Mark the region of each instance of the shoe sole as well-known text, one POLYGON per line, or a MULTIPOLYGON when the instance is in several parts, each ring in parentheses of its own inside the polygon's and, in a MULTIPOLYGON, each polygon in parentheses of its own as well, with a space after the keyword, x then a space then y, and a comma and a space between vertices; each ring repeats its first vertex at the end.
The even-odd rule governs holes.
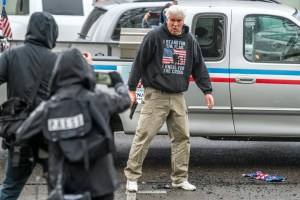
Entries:
POLYGON ((196 189, 197 188, 193 189, 186 189, 181 186, 174 186, 172 185, 173 188, 184 189, 182 190, 191 191, 195 191, 196 189))
POLYGON ((138 190, 139 189, 134 190, 136 189, 128 189, 126 186, 126 190, 130 192, 137 192, 138 190))
POLYGON ((137 192, 137 190, 131 190, 125 189, 129 192, 137 192))

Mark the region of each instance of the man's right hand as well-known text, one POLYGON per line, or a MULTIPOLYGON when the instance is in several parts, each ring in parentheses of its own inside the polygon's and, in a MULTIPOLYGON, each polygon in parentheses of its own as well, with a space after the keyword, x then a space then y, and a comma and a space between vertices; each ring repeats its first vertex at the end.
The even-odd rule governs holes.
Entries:
POLYGON ((129 93, 131 101, 131 106, 132 106, 134 102, 135 102, 137 98, 136 97, 136 91, 129 91, 129 93))

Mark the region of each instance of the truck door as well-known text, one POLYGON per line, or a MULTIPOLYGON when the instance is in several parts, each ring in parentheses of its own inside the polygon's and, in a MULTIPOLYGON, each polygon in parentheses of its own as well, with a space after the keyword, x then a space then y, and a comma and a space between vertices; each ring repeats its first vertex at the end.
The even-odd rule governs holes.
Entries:
POLYGON ((215 107, 210 111, 207 110, 206 103, 201 91, 192 80, 190 87, 186 94, 186 101, 188 108, 191 134, 194 135, 206 136, 215 135, 220 136, 224 134, 229 135, 235 135, 232 118, 229 82, 229 48, 228 43, 229 41, 228 26, 231 20, 230 13, 223 9, 217 10, 213 13, 208 13, 206 8, 202 10, 197 10, 198 14, 195 14, 192 23, 192 31, 200 45, 202 53, 210 75, 213 87, 213 94, 215 101, 215 107))
POLYGON ((232 23, 232 35, 230 51, 230 84, 233 114, 236 134, 243 136, 259 136, 266 137, 279 136, 286 137, 299 136, 300 132, 300 86, 300 33, 299 22, 295 19, 290 19, 279 16, 275 16, 276 12, 269 14, 244 14, 242 10, 233 12, 232 23))

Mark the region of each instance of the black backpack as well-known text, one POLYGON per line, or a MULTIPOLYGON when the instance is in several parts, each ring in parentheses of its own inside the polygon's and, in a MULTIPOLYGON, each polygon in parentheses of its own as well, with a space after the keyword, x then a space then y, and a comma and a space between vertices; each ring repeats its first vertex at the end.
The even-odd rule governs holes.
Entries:
MULTIPOLYGON (((60 200, 67 199, 64 193, 65 182, 67 182, 68 176, 65 170, 67 165, 82 165, 83 170, 89 170, 90 166, 96 161, 109 153, 113 151, 113 138, 107 122, 101 113, 87 101, 71 100, 64 100, 51 103, 44 115, 43 136, 46 140, 48 144, 48 171, 46 175, 47 180, 50 193, 49 192, 48 200, 60 200)), ((83 194, 73 198, 75 199, 89 199, 89 191, 83 191, 83 194)))

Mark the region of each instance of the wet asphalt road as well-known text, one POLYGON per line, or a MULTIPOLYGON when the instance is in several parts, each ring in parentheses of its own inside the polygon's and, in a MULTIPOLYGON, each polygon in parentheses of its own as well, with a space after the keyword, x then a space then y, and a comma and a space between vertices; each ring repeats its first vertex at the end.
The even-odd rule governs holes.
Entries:
MULTIPOLYGON (((126 179, 123 173, 124 166, 125 167, 133 136, 124 135, 123 133, 116 133, 116 142, 117 150, 116 165, 121 182, 121 187, 115 194, 115 200, 129 200, 133 199, 146 200, 162 199, 173 200, 239 200, 300 200, 300 143, 286 142, 265 142, 221 141, 212 141, 201 138, 191 138, 191 143, 192 147, 191 152, 189 176, 189 181, 197 186, 197 190, 193 192, 188 192, 177 189, 173 189, 169 187, 171 183, 169 176, 171 171, 170 162, 170 146, 168 136, 156 136, 151 144, 149 152, 145 160, 143 168, 143 175, 140 180, 139 185, 140 193, 130 193, 126 196, 125 185, 126 179), (286 182, 269 183, 261 180, 255 180, 243 177, 242 174, 257 171, 274 175, 278 175, 286 177, 286 182)), ((19 199, 24 200, 41 199, 45 199, 46 189, 43 179, 39 182, 43 183, 38 189, 38 197, 34 196, 37 192, 36 181, 36 176, 42 175, 39 165, 26 186, 19 199)), ((4 154, 1 150, 0 165, 1 175, 0 180, 2 183, 4 170, 4 154)))

